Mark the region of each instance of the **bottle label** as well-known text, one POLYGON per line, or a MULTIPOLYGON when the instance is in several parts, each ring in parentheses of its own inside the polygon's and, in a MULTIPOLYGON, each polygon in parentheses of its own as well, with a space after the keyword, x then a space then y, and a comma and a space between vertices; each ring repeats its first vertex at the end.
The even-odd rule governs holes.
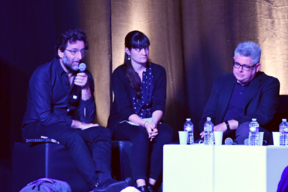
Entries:
POLYGON ((257 131, 256 130, 256 127, 250 127, 250 131, 253 132, 257 131))
POLYGON ((208 124, 207 123, 204 127, 204 131, 212 131, 212 126, 208 124))
POLYGON ((284 132, 288 133, 286 132, 288 132, 288 128, 284 128, 284 132))
POLYGON ((185 130, 189 132, 190 131, 192 131, 192 126, 188 125, 185 127, 185 130))

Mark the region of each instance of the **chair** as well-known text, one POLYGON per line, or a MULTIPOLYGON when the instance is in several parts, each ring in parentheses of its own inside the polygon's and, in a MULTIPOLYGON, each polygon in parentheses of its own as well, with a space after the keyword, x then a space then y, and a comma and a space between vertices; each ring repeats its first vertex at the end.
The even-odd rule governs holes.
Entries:
MULTIPOLYGON (((78 192, 89 191, 89 186, 81 175, 74 163, 66 147, 60 144, 48 143, 20 143, 16 142, 14 145, 12 165, 13 178, 12 187, 12 192, 17 192, 27 184, 33 181, 43 177, 66 181, 70 185, 73 192, 78 192)), ((124 180, 128 177, 132 177, 131 165, 132 151, 133 144, 129 141, 112 141, 112 176, 118 180, 124 180)), ((161 187, 157 187, 159 192, 161 191, 161 187)))
POLYGON ((31 182, 40 178, 46 177, 55 179, 65 181, 70 185, 73 192, 78 192, 89 191, 89 186, 80 174, 71 157, 66 147, 62 145, 58 144, 50 143, 17 143, 17 141, 14 145, 12 165, 13 178, 12 185, 12 192, 17 192, 26 185, 31 182))
MULTIPOLYGON (((17 141, 14 145, 12 166, 13 176, 12 191, 18 192, 19 190, 29 183, 43 177, 56 179, 66 181, 70 185, 73 192, 89 191, 89 187, 81 175, 74 163, 66 147, 60 144, 48 143, 19 143, 17 141)), ((128 141, 112 141, 112 175, 118 180, 124 180, 128 177, 132 177, 130 161, 132 153, 132 143, 128 141)))
POLYGON ((271 132, 278 132, 279 130, 279 126, 282 121, 283 118, 288 118, 288 95, 280 95, 279 100, 279 102, 276 113, 274 117, 264 128, 271 132))
POLYGON ((112 141, 112 175, 118 180, 124 180, 128 177, 131 177, 132 179, 131 163, 132 155, 132 150, 133 144, 129 141, 112 141))

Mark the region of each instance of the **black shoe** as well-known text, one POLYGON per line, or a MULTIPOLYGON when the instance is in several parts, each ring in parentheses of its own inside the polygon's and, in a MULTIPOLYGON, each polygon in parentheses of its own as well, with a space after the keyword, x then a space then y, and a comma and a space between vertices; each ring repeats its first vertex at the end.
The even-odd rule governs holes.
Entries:
POLYGON ((128 178, 124 181, 118 181, 111 179, 105 181, 105 182, 98 184, 98 183, 94 186, 97 186, 91 191, 96 192, 119 192, 123 189, 127 187, 130 183, 131 182, 131 178, 128 178))
POLYGON ((149 192, 148 188, 145 184, 144 186, 141 186, 137 188, 140 192, 149 192))
POLYGON ((152 185, 148 185, 147 189, 148 187, 148 192, 155 192, 154 186, 152 185))

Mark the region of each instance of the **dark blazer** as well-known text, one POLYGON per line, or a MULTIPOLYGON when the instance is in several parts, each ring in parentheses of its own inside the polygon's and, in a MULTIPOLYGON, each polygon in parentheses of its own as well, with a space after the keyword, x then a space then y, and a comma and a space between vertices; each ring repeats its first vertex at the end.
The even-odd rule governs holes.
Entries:
MULTIPOLYGON (((132 97, 133 90, 127 77, 126 76, 126 65, 123 64, 115 69, 112 75, 112 84, 114 95, 114 101, 112 105, 109 118, 107 127, 113 132, 115 128, 118 123, 124 120, 128 120, 129 116, 135 113, 132 107, 133 95, 132 97)), ((156 64, 151 63, 152 72, 153 78, 154 89, 152 95, 153 95, 152 102, 152 113, 157 110, 160 110, 164 112, 165 108, 166 98, 166 73, 165 69, 161 66, 156 64)))
MULTIPOLYGON (((280 85, 279 80, 275 78, 267 75, 263 72, 258 72, 254 79, 250 83, 247 89, 244 101, 245 105, 242 117, 241 116, 233 118, 238 121, 239 125, 245 122, 250 121, 254 118, 256 118, 261 127, 265 128, 265 125, 274 117, 278 103, 279 91, 280 85)), ((215 125, 222 123, 225 116, 234 87, 237 81, 233 74, 227 74, 219 77, 215 79, 211 94, 203 113, 202 118, 199 124, 199 128, 201 133, 203 131, 203 127, 207 117, 211 117, 214 124, 215 125)))

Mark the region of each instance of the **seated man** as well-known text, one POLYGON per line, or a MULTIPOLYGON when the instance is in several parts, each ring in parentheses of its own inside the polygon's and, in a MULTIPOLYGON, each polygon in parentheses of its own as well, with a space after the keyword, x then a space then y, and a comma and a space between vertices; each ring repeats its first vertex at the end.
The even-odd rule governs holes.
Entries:
POLYGON ((222 75, 215 80, 211 94, 203 113, 202 118, 199 124, 201 138, 203 138, 204 134, 203 130, 206 117, 211 117, 215 126, 213 131, 223 131, 223 138, 228 137, 234 137, 237 144, 244 144, 244 140, 249 136, 249 124, 253 118, 256 118, 260 126, 259 131, 264 132, 264 138, 270 145, 272 141, 271 133, 261 127, 265 126, 273 117, 276 112, 278 101, 280 82, 275 78, 267 75, 263 72, 259 71, 261 65, 260 63, 261 50, 257 44, 253 42, 243 42, 238 45, 234 53, 234 57, 233 74, 222 75))
POLYGON ((57 58, 45 64, 38 67, 33 74, 29 84, 27 108, 23 121, 23 137, 27 139, 32 138, 40 138, 40 136, 45 136, 56 139, 63 145, 67 147, 78 169, 87 182, 94 191, 113 191, 117 192, 124 188, 128 185, 127 181, 118 182, 111 179, 111 134, 109 130, 96 124, 92 123, 95 117, 96 110, 94 96, 94 83, 91 73, 87 71, 82 72, 78 72, 78 68, 81 61, 87 52, 88 48, 88 44, 85 32, 81 30, 70 30, 61 35, 57 44, 57 58), (92 157, 87 146, 89 142, 92 147, 92 157), (78 121, 74 118, 78 116, 78 121))

